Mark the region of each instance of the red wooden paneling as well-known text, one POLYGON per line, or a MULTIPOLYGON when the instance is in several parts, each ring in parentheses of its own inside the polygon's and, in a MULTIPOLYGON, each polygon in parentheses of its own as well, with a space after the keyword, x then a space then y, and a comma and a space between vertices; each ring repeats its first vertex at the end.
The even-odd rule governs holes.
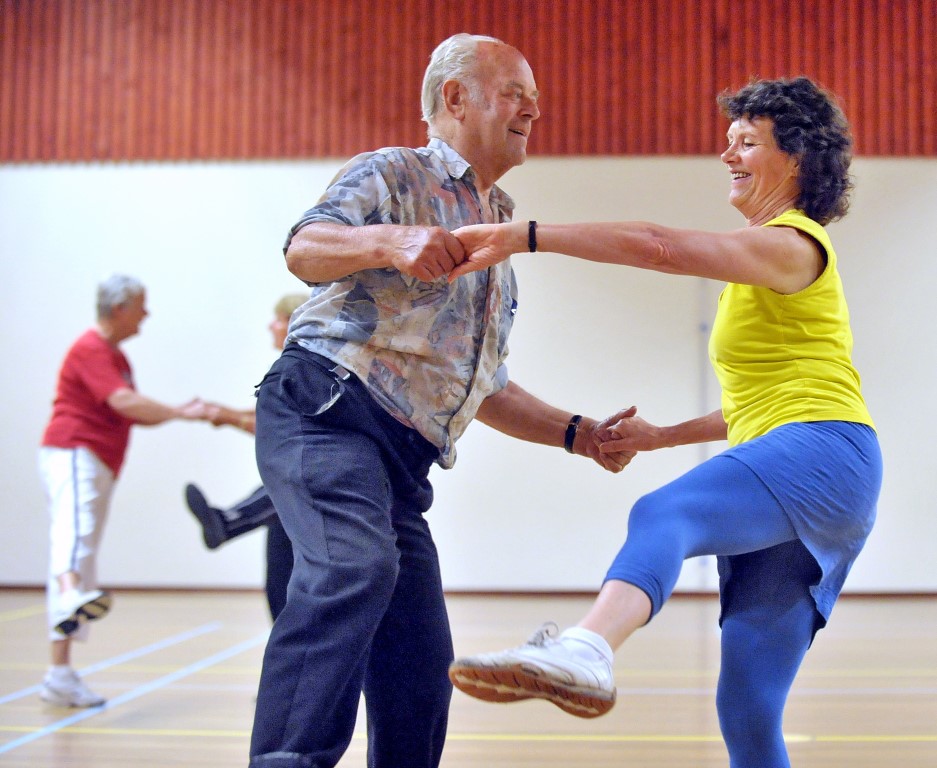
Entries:
POLYGON ((442 38, 459 31, 491 34, 519 47, 531 62, 542 94, 542 116, 532 135, 531 152, 542 155, 617 154, 709 154, 723 146, 725 126, 714 103, 718 91, 742 85, 753 77, 811 75, 837 94, 853 126, 858 152, 865 155, 937 156, 937 0, 591 0, 476 0, 470 4, 451 0, 0 0, 0 162, 344 157, 378 145, 424 143, 426 126, 420 120, 420 85, 429 54, 442 38))

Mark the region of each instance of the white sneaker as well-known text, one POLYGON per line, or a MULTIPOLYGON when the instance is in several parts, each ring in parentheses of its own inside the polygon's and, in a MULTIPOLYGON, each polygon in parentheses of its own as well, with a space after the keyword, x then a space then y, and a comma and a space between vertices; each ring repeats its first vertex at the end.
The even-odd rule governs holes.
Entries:
POLYGON ((101 706, 106 703, 106 699, 90 690, 73 670, 67 678, 52 680, 51 675, 47 675, 42 684, 39 695, 45 701, 59 706, 76 707, 92 707, 101 706))
POLYGON ((106 615, 110 609, 112 602, 110 593, 97 589, 85 592, 74 589, 62 594, 59 601, 59 606, 54 615, 52 622, 56 632, 64 636, 68 636, 74 633, 83 622, 99 619, 106 615))
POLYGON ((449 678, 456 688, 474 697, 491 702, 510 702, 533 698, 546 699, 570 714, 585 718, 597 717, 607 712, 615 705, 616 693, 611 665, 605 660, 592 661, 583 659, 570 652, 563 643, 554 639, 558 628, 553 623, 543 625, 525 645, 510 650, 457 659, 449 666, 449 678))

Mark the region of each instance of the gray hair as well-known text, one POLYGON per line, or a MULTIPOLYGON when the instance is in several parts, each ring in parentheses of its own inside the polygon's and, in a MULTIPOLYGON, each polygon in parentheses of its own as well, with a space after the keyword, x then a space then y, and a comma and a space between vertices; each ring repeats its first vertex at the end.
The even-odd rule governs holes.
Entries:
POLYGON ((422 87, 422 120, 431 127, 442 103, 442 85, 449 80, 457 80, 468 86, 472 98, 478 98, 480 90, 476 77, 477 53, 478 45, 483 42, 504 44, 501 40, 489 36, 460 33, 448 38, 438 45, 431 55, 429 64, 425 72, 422 87))
POLYGON ((146 287, 136 278, 129 276, 117 274, 113 274, 99 282, 97 290, 97 314, 99 318, 109 317, 114 309, 126 303, 134 297, 144 293, 146 287))

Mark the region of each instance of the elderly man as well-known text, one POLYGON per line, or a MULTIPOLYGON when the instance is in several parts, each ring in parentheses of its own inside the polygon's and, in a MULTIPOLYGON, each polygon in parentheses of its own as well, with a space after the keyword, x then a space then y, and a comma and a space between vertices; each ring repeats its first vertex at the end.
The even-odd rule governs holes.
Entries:
POLYGON ((295 563, 286 605, 274 625, 264 659, 251 745, 251 768, 334 767, 350 743, 361 691, 367 708, 369 765, 378 768, 426 768, 438 765, 444 744, 451 687, 446 674, 453 652, 435 545, 424 517, 434 495, 427 475, 434 461, 448 469, 455 461, 455 442, 474 417, 511 436, 590 457, 608 470, 619 471, 632 456, 600 454, 591 437, 597 422, 545 404, 508 379, 504 362, 516 301, 516 286, 509 262, 449 284, 447 274, 465 258, 461 244, 449 232, 463 224, 510 221, 514 202, 494 184, 511 168, 524 162, 532 124, 539 116, 538 91, 529 65, 518 50, 493 38, 459 34, 441 43, 432 55, 423 83, 423 115, 430 140, 426 148, 386 148, 357 156, 345 166, 320 200, 292 229, 284 250, 290 271, 313 287, 310 299, 293 314, 286 348, 258 389, 257 454, 261 476, 294 546, 295 563))

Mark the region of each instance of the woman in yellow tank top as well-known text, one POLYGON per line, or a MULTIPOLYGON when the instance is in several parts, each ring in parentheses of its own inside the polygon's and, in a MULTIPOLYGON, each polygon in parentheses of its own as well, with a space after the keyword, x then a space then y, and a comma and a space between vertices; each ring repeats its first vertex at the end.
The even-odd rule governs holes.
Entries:
POLYGON ((708 554, 719 557, 723 657, 716 703, 732 768, 788 768, 781 723, 788 691, 817 630, 825 625, 848 572, 872 528, 881 481, 881 459, 877 438, 851 359, 852 335, 835 252, 823 225, 846 215, 850 186, 851 141, 845 119, 832 98, 807 78, 755 82, 719 100, 730 123, 722 159, 730 175, 729 202, 747 219, 747 227, 726 233, 676 229, 645 222, 539 225, 535 222, 466 227, 455 231, 467 254, 449 278, 499 262, 516 252, 543 250, 593 261, 725 281, 710 342, 710 357, 722 389, 721 410, 674 426, 654 426, 633 413, 604 430, 602 450, 621 457, 672 446, 728 439, 730 448, 637 502, 630 513, 627 540, 610 568, 596 602, 582 620, 556 638, 543 628, 520 648, 455 660, 449 676, 460 690, 492 702, 544 697, 572 714, 591 718, 612 707, 616 693, 611 668, 614 650, 658 612, 672 592, 685 558, 708 554))

